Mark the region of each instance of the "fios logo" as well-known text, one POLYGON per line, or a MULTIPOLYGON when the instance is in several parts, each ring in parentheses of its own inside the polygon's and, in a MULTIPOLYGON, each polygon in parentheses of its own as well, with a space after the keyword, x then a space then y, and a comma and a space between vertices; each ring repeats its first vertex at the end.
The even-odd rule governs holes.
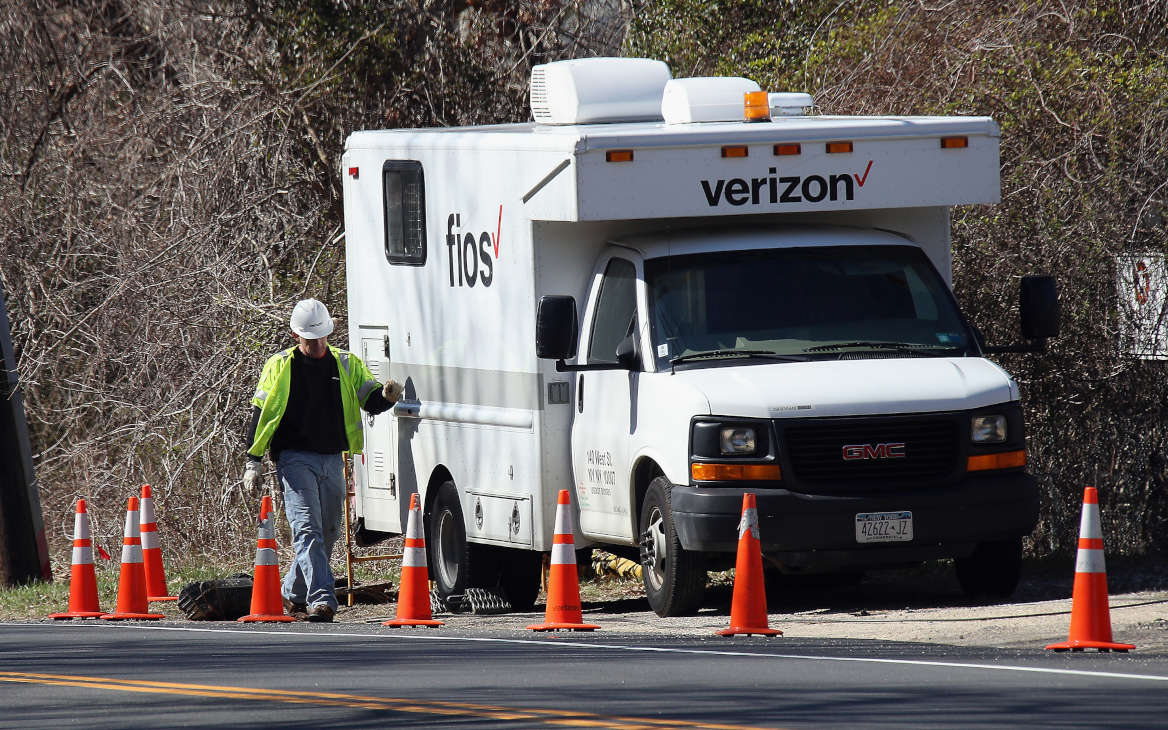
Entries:
POLYGON ((474 287, 479 282, 485 287, 490 287, 493 282, 494 272, 494 262, 499 258, 499 239, 501 231, 502 206, 500 206, 496 233, 483 232, 477 235, 471 232, 462 233, 454 230, 461 227, 461 215, 453 213, 448 216, 448 232, 446 236, 449 266, 449 286, 455 286, 464 286, 474 287))
POLYGON ((700 181, 708 204, 712 207, 719 206, 723 199, 732 206, 740 206, 748 203, 755 205, 766 203, 775 204, 810 202, 817 203, 827 198, 831 201, 854 199, 856 187, 864 187, 873 163, 870 159, 863 174, 831 174, 826 178, 820 175, 775 177, 777 167, 769 168, 770 177, 754 178, 748 181, 744 179, 718 180, 712 185, 708 180, 700 181))

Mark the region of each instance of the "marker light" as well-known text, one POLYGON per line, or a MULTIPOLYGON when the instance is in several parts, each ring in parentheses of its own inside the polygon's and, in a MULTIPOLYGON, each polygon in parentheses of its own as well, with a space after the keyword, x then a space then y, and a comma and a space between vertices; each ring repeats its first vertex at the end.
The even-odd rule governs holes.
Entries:
POLYGON ((606 162, 632 162, 634 159, 634 154, 633 150, 611 150, 606 152, 606 162))
POLYGON ((776 156, 799 155, 801 154, 801 144, 775 144, 773 150, 773 154, 776 156))
POLYGON ((968 148, 968 137, 950 137, 948 138, 941 138, 940 143, 942 149, 949 149, 968 148))
POLYGON ((348 172, 351 177, 355 179, 359 178, 359 167, 348 167, 348 172))
POLYGON ((826 153, 849 153, 853 152, 853 143, 850 141, 840 141, 838 142, 830 142, 826 143, 826 153))
POLYGON ((743 158, 748 157, 748 147, 744 146, 726 146, 721 148, 721 156, 724 158, 743 158))
POLYGON ((764 91, 744 92, 744 119, 748 122, 767 122, 771 120, 769 98, 767 92, 764 91))
POLYGON ((1026 466, 1026 450, 1020 450, 993 454, 968 456, 967 471, 976 471, 1022 467, 1026 466))
POLYGON ((782 480, 781 467, 777 464, 733 464, 693 463, 691 467, 691 475, 694 481, 742 481, 747 480, 770 481, 778 481, 782 480))

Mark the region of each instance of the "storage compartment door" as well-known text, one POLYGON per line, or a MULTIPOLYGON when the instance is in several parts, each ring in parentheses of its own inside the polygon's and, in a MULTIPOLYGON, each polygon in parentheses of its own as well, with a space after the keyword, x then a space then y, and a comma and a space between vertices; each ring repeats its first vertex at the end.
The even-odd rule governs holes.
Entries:
MULTIPOLYGON (((379 531, 400 532, 402 527, 398 499, 398 489, 396 481, 396 424, 391 410, 376 416, 362 412, 365 443, 364 449, 365 491, 363 495, 364 515, 368 527, 379 531)), ((386 328, 360 327, 361 351, 358 353, 378 382, 384 382, 389 373, 389 361, 388 332, 386 328)))

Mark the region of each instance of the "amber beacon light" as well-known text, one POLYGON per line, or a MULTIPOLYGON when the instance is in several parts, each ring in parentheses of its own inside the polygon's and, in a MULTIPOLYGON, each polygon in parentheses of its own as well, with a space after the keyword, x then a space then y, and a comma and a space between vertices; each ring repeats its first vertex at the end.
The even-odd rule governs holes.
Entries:
POLYGON ((744 119, 748 122, 767 122, 771 120, 769 98, 768 93, 764 91, 744 92, 744 119))

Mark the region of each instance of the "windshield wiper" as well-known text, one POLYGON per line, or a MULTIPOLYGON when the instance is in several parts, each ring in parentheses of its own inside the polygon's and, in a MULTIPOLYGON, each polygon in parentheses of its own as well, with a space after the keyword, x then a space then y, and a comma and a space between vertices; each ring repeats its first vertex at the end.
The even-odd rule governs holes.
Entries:
POLYGON ((671 365, 691 360, 714 358, 757 357, 792 362, 806 362, 808 358, 797 355, 781 355, 772 351, 764 350, 734 349, 719 349, 692 353, 678 356, 670 360, 671 365))
POLYGON ((918 354, 924 352, 939 355, 943 349, 954 350, 959 348, 938 348, 916 343, 887 342, 883 341, 853 341, 843 343, 823 345, 807 348, 803 352, 823 352, 851 348, 862 348, 892 350, 912 354, 918 354))

